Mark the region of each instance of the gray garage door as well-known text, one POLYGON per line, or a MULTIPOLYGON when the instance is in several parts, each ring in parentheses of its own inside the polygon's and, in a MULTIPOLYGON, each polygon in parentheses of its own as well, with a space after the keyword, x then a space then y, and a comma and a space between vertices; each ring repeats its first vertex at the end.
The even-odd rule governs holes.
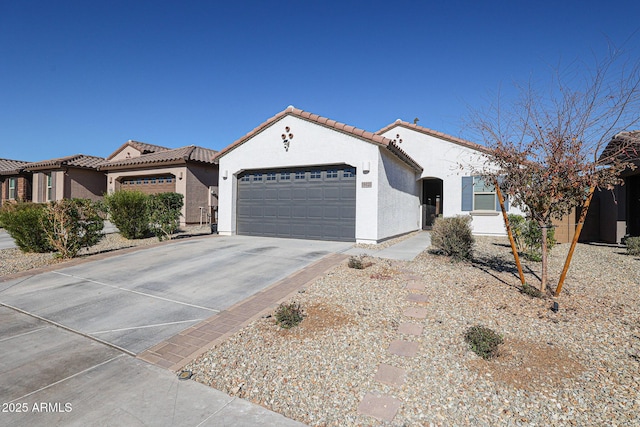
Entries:
POLYGON ((314 167, 295 169, 262 170, 246 171, 238 176, 237 220, 237 230, 239 234, 249 235, 312 239, 319 240, 355 241, 356 169, 344 165, 328 167, 314 167))

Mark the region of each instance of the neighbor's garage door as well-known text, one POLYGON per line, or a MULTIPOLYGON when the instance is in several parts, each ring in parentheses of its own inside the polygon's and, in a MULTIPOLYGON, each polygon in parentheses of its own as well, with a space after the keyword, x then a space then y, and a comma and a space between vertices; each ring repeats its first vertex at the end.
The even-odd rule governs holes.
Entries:
POLYGON ((238 176, 237 220, 237 234, 323 240, 355 241, 356 176, 354 167, 342 166, 298 169, 261 170, 247 171, 238 176))

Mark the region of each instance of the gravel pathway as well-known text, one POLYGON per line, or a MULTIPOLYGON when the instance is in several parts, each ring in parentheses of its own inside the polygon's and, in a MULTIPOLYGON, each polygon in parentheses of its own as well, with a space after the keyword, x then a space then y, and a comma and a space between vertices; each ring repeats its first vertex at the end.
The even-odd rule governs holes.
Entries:
MULTIPOLYGON (((359 271, 340 265, 293 298, 305 308, 306 319, 291 331, 278 328, 272 318, 259 319, 189 365, 196 380, 313 426, 378 425, 465 425, 474 426, 519 425, 640 426, 640 296, 640 259, 625 255, 623 249, 603 246, 579 245, 561 297, 532 298, 521 293, 506 238, 478 238, 475 263, 452 263, 444 257, 425 252, 412 262, 400 262, 371 258, 373 265, 359 271), (484 361, 469 350, 462 337, 467 328, 480 323, 500 333, 506 339, 496 360, 484 361), (391 397, 401 403, 392 420, 385 422, 357 411, 364 398, 371 395, 391 397), (399 340, 418 343, 417 354, 410 356, 399 355, 391 345, 399 340), (379 380, 381 368, 404 375, 402 384, 379 380), (407 310, 418 307, 427 309, 423 319, 407 316, 407 310), (406 322, 424 327, 418 337, 406 330, 406 322), (549 308, 557 300, 560 308, 556 314, 549 308)), ((551 284, 556 282, 569 245, 555 247, 551 259, 551 284)), ((536 283, 540 264, 524 263, 528 281, 536 283)))

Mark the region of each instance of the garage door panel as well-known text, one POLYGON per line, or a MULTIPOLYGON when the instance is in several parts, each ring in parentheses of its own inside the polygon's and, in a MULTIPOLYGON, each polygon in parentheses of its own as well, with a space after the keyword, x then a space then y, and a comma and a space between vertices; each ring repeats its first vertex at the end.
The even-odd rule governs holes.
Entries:
POLYGON ((340 166, 333 167, 305 169, 294 169, 271 171, 256 171, 248 172, 240 176, 238 182, 237 219, 238 234, 330 240, 351 241, 355 240, 355 217, 356 183, 355 177, 344 178, 340 166), (288 173, 291 179, 269 180, 256 181, 252 179, 246 180, 241 179, 243 175, 262 175, 266 177, 274 173, 279 177, 288 173), (338 177, 326 170, 338 170, 338 177))

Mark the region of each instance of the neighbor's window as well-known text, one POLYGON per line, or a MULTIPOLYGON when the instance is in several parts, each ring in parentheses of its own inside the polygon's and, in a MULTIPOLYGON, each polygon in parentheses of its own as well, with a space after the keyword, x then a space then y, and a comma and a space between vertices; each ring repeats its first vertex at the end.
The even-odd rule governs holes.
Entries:
POLYGON ((52 179, 52 175, 53 174, 50 173, 46 174, 46 182, 47 190, 46 197, 47 197, 46 201, 52 201, 53 199, 53 194, 52 179))
POLYGON ((8 198, 11 199, 15 200, 16 198, 16 178, 9 178, 8 183, 8 198))
POLYGON ((496 194, 494 185, 487 185, 481 177, 473 177, 473 210, 477 211, 480 210, 489 210, 494 211, 496 208, 496 194))

